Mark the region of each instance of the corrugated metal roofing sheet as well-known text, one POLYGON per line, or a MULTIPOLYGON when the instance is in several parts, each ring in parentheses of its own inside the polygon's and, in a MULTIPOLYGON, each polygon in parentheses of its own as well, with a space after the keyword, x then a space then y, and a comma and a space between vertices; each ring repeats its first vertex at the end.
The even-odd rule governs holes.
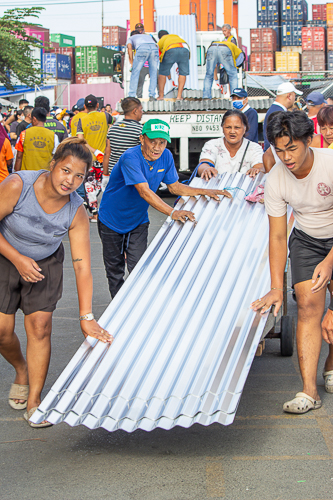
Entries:
MULTIPOLYGON (((197 58, 196 27, 195 15, 172 15, 170 16, 157 16, 157 32, 160 30, 166 30, 171 34, 175 34, 183 38, 188 44, 190 48, 189 74, 186 78, 185 88, 199 89, 197 58)), ((176 84, 178 81, 178 75, 176 72, 176 64, 171 69, 171 75, 176 84)), ((166 93, 172 86, 168 79, 165 89, 166 93)))
MULTIPOLYGON (((142 101, 143 110, 145 113, 150 112, 162 112, 171 113, 185 111, 197 111, 220 110, 225 110, 232 109, 232 105, 231 100, 220 98, 221 94, 218 90, 212 92, 213 99, 202 99, 202 91, 197 91, 185 90, 183 92, 185 99, 181 101, 172 101, 168 100, 156 101, 142 101)), ((269 108, 274 103, 274 98, 270 99, 250 99, 249 103, 252 108, 264 110, 269 108)), ((118 112, 122 113, 122 109, 118 101, 116 108, 118 112)), ((172 97, 169 93, 168 97, 172 97)), ((173 97, 177 97, 175 93, 173 97)))
POLYGON ((237 173, 219 176, 207 182, 195 177, 191 185, 197 187, 230 188, 235 199, 222 198, 220 203, 202 196, 179 201, 177 206, 195 212, 197 224, 187 221, 184 225, 167 219, 130 276, 99 320, 100 325, 112 333, 115 339, 111 347, 88 337, 53 386, 31 419, 36 423, 46 419, 53 423, 65 422, 72 426, 82 424, 90 428, 102 427, 109 431, 121 429, 131 432, 139 428, 149 431, 157 427, 169 429, 177 425, 188 427, 195 423, 206 425, 216 422, 227 425, 233 422, 244 385, 267 319, 249 309, 250 303, 269 289, 268 242, 268 220, 263 204, 252 204, 244 200, 245 193, 251 192, 262 180, 262 174, 254 180, 237 173))

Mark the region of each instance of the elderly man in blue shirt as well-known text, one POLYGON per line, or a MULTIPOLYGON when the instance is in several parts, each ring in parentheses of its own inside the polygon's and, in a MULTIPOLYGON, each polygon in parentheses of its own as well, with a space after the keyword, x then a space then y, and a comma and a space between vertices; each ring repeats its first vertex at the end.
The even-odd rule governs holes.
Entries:
POLYGON ((110 174, 110 179, 103 196, 100 207, 98 221, 98 229, 103 248, 103 256, 110 293, 113 298, 124 283, 125 265, 125 252, 127 259, 127 269, 131 272, 147 248, 149 220, 147 211, 150 206, 177 221, 186 222, 186 220, 195 221, 194 212, 173 209, 160 198, 156 193, 161 182, 165 183, 172 194, 179 196, 192 196, 205 195, 219 202, 220 195, 232 198, 229 192, 220 190, 193 188, 178 182, 178 176, 172 154, 166 147, 167 143, 171 141, 169 133, 169 125, 164 121, 157 119, 151 119, 144 125, 140 139, 141 144, 129 149, 122 155, 110 174))

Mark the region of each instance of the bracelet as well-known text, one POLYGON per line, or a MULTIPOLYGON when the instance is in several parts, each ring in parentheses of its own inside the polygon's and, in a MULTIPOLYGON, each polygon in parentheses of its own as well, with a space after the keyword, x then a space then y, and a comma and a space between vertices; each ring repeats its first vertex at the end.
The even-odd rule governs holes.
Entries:
POLYGON ((212 162, 208 161, 203 161, 199 163, 198 166, 198 167, 203 164, 205 164, 203 163, 207 164, 213 168, 215 168, 215 166, 212 162))
POLYGON ((95 318, 94 317, 93 313, 87 313, 87 314, 80 316, 79 317, 79 321, 85 321, 83 320, 91 321, 95 318))
POLYGON ((175 207, 170 214, 169 217, 171 217, 172 220, 172 214, 176 211, 175 207))
POLYGON ((284 292, 284 290, 279 288, 272 287, 271 290, 278 290, 284 292))

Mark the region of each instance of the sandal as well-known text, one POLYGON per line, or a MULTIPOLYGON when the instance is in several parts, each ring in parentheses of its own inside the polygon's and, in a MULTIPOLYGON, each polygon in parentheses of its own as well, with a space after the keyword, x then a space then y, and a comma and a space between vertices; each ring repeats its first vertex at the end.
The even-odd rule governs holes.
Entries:
POLYGON ((9 399, 8 401, 10 406, 14 409, 18 410, 22 410, 26 408, 27 406, 27 402, 29 390, 29 385, 22 385, 13 383, 11 387, 9 394, 9 399), (16 403, 13 399, 24 400, 24 402, 22 403, 16 403))
POLYGON ((302 414, 307 412, 310 410, 319 409, 322 405, 321 400, 315 400, 311 397, 303 392, 299 392, 293 400, 286 402, 283 406, 283 411, 290 413, 298 414, 302 414))
POLYGON ((323 374, 324 379, 325 383, 325 388, 326 392, 331 393, 333 393, 333 370, 329 371, 324 371, 323 374))
POLYGON ((30 422, 30 419, 34 413, 37 409, 37 407, 36 407, 29 409, 29 412, 25 412, 24 414, 24 418, 32 428, 40 428, 49 427, 53 425, 52 423, 46 421, 38 424, 36 424, 32 422, 30 422))

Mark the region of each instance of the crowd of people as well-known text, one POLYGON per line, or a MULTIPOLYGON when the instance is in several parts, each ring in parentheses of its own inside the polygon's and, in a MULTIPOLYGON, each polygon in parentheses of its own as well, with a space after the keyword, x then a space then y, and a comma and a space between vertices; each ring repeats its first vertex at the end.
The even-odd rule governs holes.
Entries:
MULTIPOLYGON (((33 427, 48 426, 49 422, 34 425, 29 420, 39 404, 49 364, 52 314, 62 293, 63 237, 68 233, 77 285, 82 333, 112 343, 112 336, 98 325, 92 313, 92 282, 90 262, 89 221, 96 222, 103 249, 103 259, 111 297, 115 297, 124 282, 125 266, 131 272, 147 248, 150 206, 179 222, 195 221, 194 212, 172 208, 156 194, 159 185, 165 182, 171 194, 179 196, 205 195, 219 202, 221 196, 232 197, 228 190, 193 188, 180 182, 172 154, 166 145, 171 142, 169 125, 162 119, 143 120, 142 102, 133 95, 121 100, 124 119, 114 120, 110 106, 100 110, 97 97, 89 95, 80 99, 73 108, 70 120, 62 121, 66 112, 52 111, 49 101, 45 96, 36 97, 33 107, 22 99, 17 111, 2 121, 0 127, 0 196, 4 199, 0 211, 0 353, 15 369, 16 377, 10 390, 9 403, 13 409, 26 409, 25 418, 33 427), (14 330, 16 310, 23 310, 28 344, 25 360, 14 330), (98 197, 102 192, 101 200, 98 208, 98 197)), ((258 114, 250 107, 246 90, 236 87, 231 91, 232 109, 223 114, 221 122, 221 137, 207 141, 201 152, 196 174, 206 181, 224 172, 245 174, 253 178, 260 173, 269 173, 265 183, 265 204, 270 226, 271 291, 252 304, 253 309, 265 314, 273 304, 277 315, 283 299, 283 277, 287 256, 287 204, 293 208, 296 224, 289 240, 292 280, 298 308, 297 345, 304 388, 283 406, 286 412, 301 413, 321 407, 316 380, 322 333, 330 347, 323 373, 327 392, 333 392, 333 307, 332 302, 321 327, 327 286, 332 295, 333 245, 333 225, 330 219, 333 211, 331 162, 333 155, 333 109, 317 91, 307 95, 308 112, 293 110, 298 90, 288 81, 278 87, 276 100, 267 113, 264 125, 265 150, 258 143, 258 114)), ((136 57, 142 53, 137 71, 137 78, 147 55, 145 43, 136 45, 136 57)), ((174 57, 184 57, 184 50, 177 50, 174 57)), ((136 43, 136 33, 131 38, 136 43)), ((162 34, 161 40, 170 34, 162 34)), ((185 47, 173 47, 170 51, 185 47)))

